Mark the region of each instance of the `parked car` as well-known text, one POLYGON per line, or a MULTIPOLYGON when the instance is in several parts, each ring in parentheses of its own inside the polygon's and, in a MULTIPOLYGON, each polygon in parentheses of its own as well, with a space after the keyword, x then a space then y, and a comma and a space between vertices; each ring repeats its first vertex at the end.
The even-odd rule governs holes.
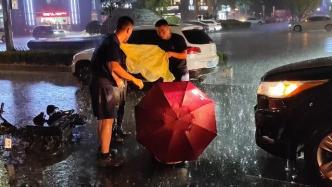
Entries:
POLYGON ((45 38, 49 38, 60 37, 65 36, 65 30, 55 29, 51 26, 47 26, 47 25, 45 26, 38 26, 33 29, 32 36, 36 39, 45 38))
POLYGON ((224 30, 235 29, 249 28, 251 25, 251 23, 249 22, 242 22, 238 20, 233 19, 229 19, 227 20, 221 20, 219 21, 221 25, 224 30))
POLYGON ((0 37, 2 42, 5 43, 5 33, 4 28, 0 28, 0 37))
POLYGON ((293 21, 289 23, 289 28, 291 31, 300 32, 308 30, 320 30, 324 29, 327 31, 332 31, 332 22, 330 17, 326 16, 312 16, 302 21, 293 21))
POLYGON ((206 32, 214 32, 214 28, 213 26, 202 22, 197 20, 191 20, 183 22, 186 24, 190 24, 197 25, 203 27, 203 30, 206 32))
POLYGON ((332 126, 331 122, 332 110, 332 58, 322 58, 283 66, 272 70, 266 73, 262 78, 257 93, 257 104, 255 108, 256 134, 256 142, 259 147, 272 154, 277 156, 296 161, 298 155, 304 155, 304 159, 306 168, 310 175, 317 179, 321 179, 325 183, 332 184, 332 169, 331 165, 332 161, 332 126))
POLYGON ((199 20, 202 22, 206 24, 210 25, 214 28, 213 31, 221 31, 222 27, 221 24, 214 20, 210 19, 202 19, 204 20, 199 20))
POLYGON ((251 17, 244 20, 246 22, 250 22, 252 24, 257 24, 261 25, 265 23, 266 22, 262 19, 251 17))
MULTIPOLYGON (((208 35, 204 32, 202 27, 193 25, 182 25, 180 26, 172 26, 172 31, 184 37, 188 47, 187 50, 187 64, 190 74, 190 78, 198 78, 203 75, 212 71, 216 68, 219 62, 219 57, 217 53, 216 45, 208 35)), ((79 80, 84 81, 89 80, 90 72, 90 63, 94 48, 91 48, 78 53, 74 55, 72 65, 72 72, 79 80)), ((155 30, 155 27, 151 25, 152 26, 139 26, 135 27, 132 35, 128 42, 132 44, 150 44, 157 40, 158 35, 155 30)))

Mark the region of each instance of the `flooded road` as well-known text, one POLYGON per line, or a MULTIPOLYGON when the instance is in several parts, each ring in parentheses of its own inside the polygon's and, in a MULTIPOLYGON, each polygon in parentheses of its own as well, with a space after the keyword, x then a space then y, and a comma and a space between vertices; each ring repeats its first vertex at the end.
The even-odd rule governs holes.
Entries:
POLYGON ((283 25, 275 25, 276 29, 265 26, 256 29, 233 32, 214 33, 210 35, 217 44, 219 51, 224 52, 228 57, 228 66, 233 67, 233 77, 225 77, 221 75, 222 67, 216 72, 206 77, 206 81, 194 83, 216 101, 218 135, 197 161, 191 162, 176 166, 163 166, 156 162, 153 158, 135 139, 134 107, 142 96, 143 92, 133 91, 128 93, 124 124, 124 128, 134 133, 121 145, 111 145, 118 153, 126 157, 126 163, 123 167, 115 169, 102 169, 97 167, 96 161, 97 155, 96 121, 92 116, 88 89, 82 86, 67 72, 45 72, 0 71, 0 102, 5 102, 5 118, 20 128, 32 123, 32 118, 41 112, 46 110, 46 105, 53 104, 62 109, 74 109, 79 113, 87 117, 87 124, 79 129, 81 141, 70 143, 60 156, 52 157, 44 157, 42 153, 28 155, 19 151, 20 141, 15 139, 13 151, 1 151, 0 168, 0 186, 7 184, 9 178, 4 165, 11 162, 15 167, 15 177, 17 186, 24 184, 32 186, 170 186, 253 186, 261 187, 268 186, 310 186, 302 170, 303 164, 300 160, 294 172, 285 172, 285 161, 268 154, 256 146, 255 141, 254 106, 256 102, 256 90, 260 78, 267 70, 280 65, 311 58, 330 56, 332 52, 332 35, 323 31, 307 33, 288 33, 283 25))

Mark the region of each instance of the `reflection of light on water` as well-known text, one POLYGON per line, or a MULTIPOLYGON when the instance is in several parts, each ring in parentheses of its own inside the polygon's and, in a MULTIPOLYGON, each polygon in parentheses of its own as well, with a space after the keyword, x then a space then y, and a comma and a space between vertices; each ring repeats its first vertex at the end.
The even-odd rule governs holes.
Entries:
POLYGON ((287 36, 287 48, 288 50, 291 49, 292 35, 293 34, 289 32, 287 36))
POLYGON ((291 42, 292 38, 292 33, 289 32, 287 35, 287 38, 288 44, 291 42))
POLYGON ((4 166, 4 164, 0 159, 0 186, 9 186, 8 183, 8 179, 7 172, 4 166))
POLYGON ((3 114, 8 121, 10 122, 14 122, 15 117, 10 115, 10 114, 14 112, 15 108, 14 103, 14 98, 12 92, 13 94, 13 86, 11 81, 4 80, 0 80, 1 89, 0 90, 1 99, 0 97, 0 103, 4 103, 4 109, 5 113, 3 114))
POLYGON ((308 33, 304 33, 303 36, 303 47, 307 47, 308 45, 308 33))
POLYGON ((26 94, 30 100, 29 100, 27 104, 27 108, 28 110, 32 110, 32 114, 37 114, 42 111, 46 109, 46 106, 52 104, 57 106, 61 109, 76 109, 76 103, 75 92, 77 88, 69 86, 65 87, 58 86, 51 84, 43 82, 39 82, 39 83, 31 85, 27 90, 26 94))
POLYGON ((332 37, 328 37, 325 41, 325 42, 324 46, 325 52, 331 53, 332 51, 332 37))

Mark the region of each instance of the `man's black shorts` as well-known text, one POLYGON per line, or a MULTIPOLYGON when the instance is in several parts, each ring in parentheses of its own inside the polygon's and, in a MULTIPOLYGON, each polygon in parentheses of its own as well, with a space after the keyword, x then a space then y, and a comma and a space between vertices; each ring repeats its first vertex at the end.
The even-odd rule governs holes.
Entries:
POLYGON ((117 117, 117 113, 119 108, 120 102, 125 99, 125 92, 126 88, 121 89, 113 86, 111 85, 107 85, 91 84, 90 87, 91 101, 93 112, 93 113, 97 118, 98 120, 107 119, 113 119, 117 117))

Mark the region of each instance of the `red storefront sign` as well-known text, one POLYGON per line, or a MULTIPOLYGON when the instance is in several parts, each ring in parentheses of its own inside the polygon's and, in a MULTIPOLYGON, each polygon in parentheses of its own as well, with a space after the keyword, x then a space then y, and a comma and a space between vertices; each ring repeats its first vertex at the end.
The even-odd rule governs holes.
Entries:
POLYGON ((43 17, 67 17, 68 15, 68 13, 66 12, 44 12, 40 13, 40 16, 43 17))

